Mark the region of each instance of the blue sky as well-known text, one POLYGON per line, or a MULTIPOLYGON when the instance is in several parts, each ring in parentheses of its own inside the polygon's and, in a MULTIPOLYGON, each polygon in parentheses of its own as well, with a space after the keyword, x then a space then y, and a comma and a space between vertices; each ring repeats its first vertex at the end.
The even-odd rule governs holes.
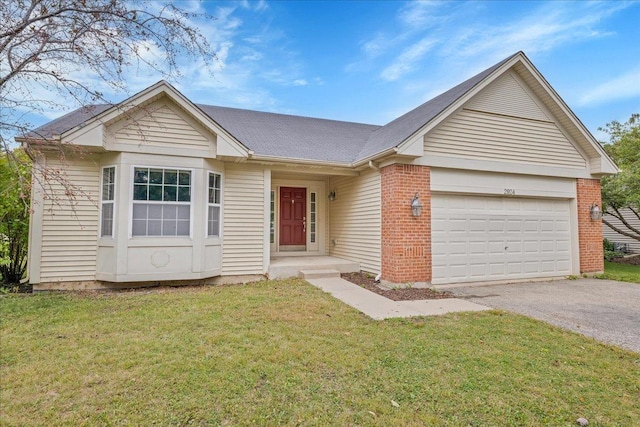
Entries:
MULTIPOLYGON (((590 2, 532 1, 375 2, 247 1, 243 2, 183 2, 181 6, 206 9, 218 19, 202 29, 218 53, 219 61, 212 64, 212 77, 201 64, 183 63, 183 78, 171 82, 194 102, 283 113, 377 124, 384 124, 521 49, 597 138, 604 136, 596 129, 614 119, 624 121, 633 113, 640 112, 640 3, 617 1, 590 2)), ((129 70, 129 95, 159 80, 162 76, 143 70, 129 70)), ((110 95, 115 101, 123 100, 125 93, 110 95)), ((46 115, 51 118, 63 112, 52 112, 46 115)))

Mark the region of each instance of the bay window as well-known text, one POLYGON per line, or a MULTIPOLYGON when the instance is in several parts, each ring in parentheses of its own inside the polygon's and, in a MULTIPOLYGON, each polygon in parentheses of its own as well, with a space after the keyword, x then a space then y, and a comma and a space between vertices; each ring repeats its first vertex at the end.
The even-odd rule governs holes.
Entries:
POLYGON ((212 237, 219 237, 220 235, 221 196, 221 174, 209 173, 208 180, 208 206, 207 229, 207 236, 212 237))
POLYGON ((113 237, 114 225, 115 186, 115 166, 102 168, 101 207, 100 237, 113 237))
POLYGON ((191 200, 191 170, 159 168, 135 167, 133 179, 132 236, 190 236, 191 200))

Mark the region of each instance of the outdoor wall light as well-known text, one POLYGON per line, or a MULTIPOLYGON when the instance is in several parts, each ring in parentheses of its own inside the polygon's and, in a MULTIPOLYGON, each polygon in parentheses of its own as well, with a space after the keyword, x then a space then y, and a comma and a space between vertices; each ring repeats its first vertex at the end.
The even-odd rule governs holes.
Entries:
POLYGON ((600 207, 596 204, 592 204, 590 208, 590 216, 592 220, 597 221, 595 220, 600 220, 603 216, 603 212, 600 207))
POLYGON ((420 202, 419 197, 419 193, 418 195, 417 191, 411 203, 411 207, 413 216, 417 217, 421 216, 422 210, 423 205, 420 202))
POLYGON ((329 201, 334 201, 336 198, 336 192, 337 191, 333 190, 329 192, 328 197, 329 201))

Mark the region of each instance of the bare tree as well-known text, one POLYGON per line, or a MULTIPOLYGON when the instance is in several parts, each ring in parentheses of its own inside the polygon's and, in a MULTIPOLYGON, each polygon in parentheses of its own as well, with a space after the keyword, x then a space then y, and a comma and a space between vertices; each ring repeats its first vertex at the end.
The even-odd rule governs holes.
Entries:
POLYGON ((178 61, 186 58, 199 61, 206 65, 216 60, 216 56, 201 29, 201 25, 215 18, 205 13, 188 11, 171 3, 140 0, 123 1, 111 0, 8 0, 0 3, 0 105, 3 111, 0 121, 0 150, 7 156, 14 137, 24 133, 30 126, 28 119, 32 114, 65 107, 72 102, 78 106, 108 102, 103 95, 104 91, 126 91, 126 71, 134 67, 150 68, 160 72, 163 77, 171 79, 179 76, 178 61), (55 92, 56 98, 42 98, 41 91, 55 92), (101 87, 87 86, 87 76, 101 87))
POLYGON ((66 179, 65 168, 49 169, 35 161, 32 168, 29 164, 45 148, 50 156, 52 148, 63 159, 70 153, 76 158, 83 156, 80 148, 31 132, 24 150, 15 150, 14 138, 27 133, 33 128, 30 120, 47 112, 110 102, 103 93, 127 93, 127 78, 132 70, 155 70, 165 79, 171 80, 180 77, 179 64, 186 60, 197 62, 202 69, 218 60, 203 31, 214 18, 205 12, 186 10, 190 6, 200 7, 199 3, 180 2, 181 7, 165 1, 128 0, 4 0, 0 2, 0 159, 4 165, 0 198, 6 202, 0 205, 0 264, 4 281, 17 281, 24 271, 24 253, 13 250, 26 241, 26 227, 17 228, 18 216, 12 208, 17 203, 27 209, 27 224, 29 197, 24 197, 31 185, 31 173, 45 191, 62 187, 64 196, 72 205, 77 198, 90 198, 66 179))

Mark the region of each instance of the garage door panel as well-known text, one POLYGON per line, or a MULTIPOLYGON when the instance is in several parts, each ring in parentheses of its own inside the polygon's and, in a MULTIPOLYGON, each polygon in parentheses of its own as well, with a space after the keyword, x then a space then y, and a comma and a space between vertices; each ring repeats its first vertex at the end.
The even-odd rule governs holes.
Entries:
POLYGON ((468 242, 465 241, 461 242, 451 242, 449 246, 449 254, 454 255, 466 255, 468 251, 467 247, 467 243, 468 242))
POLYGON ((524 242, 524 250, 526 254, 538 253, 540 250, 540 242, 536 240, 534 241, 530 240, 524 242))
POLYGON ((537 220, 533 219, 529 219, 524 221, 524 232, 527 233, 538 233, 539 231, 539 225, 537 220))
POLYGON ((487 229, 487 220, 485 219, 474 219, 472 218, 468 220, 469 233, 481 233, 483 234, 486 233, 487 229))
POLYGON ((507 254, 521 254, 523 251, 523 246, 522 241, 518 240, 517 241, 513 240, 507 240, 506 245, 507 249, 506 250, 507 254))
POLYGON ((507 262, 507 274, 512 275, 519 275, 523 273, 523 262, 507 262))
POLYGON ((472 241, 470 242, 469 243, 469 254, 473 256, 474 255, 485 255, 487 252, 487 243, 483 241, 472 241))
POLYGON ((569 200, 526 199, 473 196, 445 195, 434 195, 432 201, 433 283, 447 283, 556 276, 570 274, 571 268, 571 254, 569 208, 569 200))
POLYGON ((469 264, 470 271, 470 275, 473 277, 483 277, 487 275, 488 269, 488 265, 485 263, 481 263, 477 264, 469 264))
POLYGON ((505 243, 503 240, 497 241, 493 240, 488 242, 488 255, 503 255, 505 251, 505 243))
POLYGON ((540 269, 540 263, 535 261, 531 262, 525 262, 524 265, 524 269, 525 273, 529 274, 533 274, 537 273, 540 269))

